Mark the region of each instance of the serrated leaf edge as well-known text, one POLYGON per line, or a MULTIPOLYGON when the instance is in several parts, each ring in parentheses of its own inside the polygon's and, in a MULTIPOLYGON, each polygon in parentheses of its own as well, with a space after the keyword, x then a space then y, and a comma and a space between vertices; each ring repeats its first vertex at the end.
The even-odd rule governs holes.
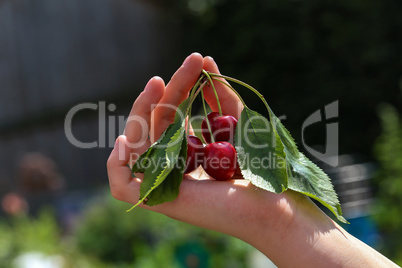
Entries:
MULTIPOLYGON (((238 159, 239 167, 240 167, 241 173, 245 179, 249 180, 254 186, 264 189, 271 192, 279 194, 285 191, 288 187, 288 181, 286 177, 286 181, 284 186, 283 181, 284 180, 280 180, 281 182, 281 190, 280 192, 275 190, 275 187, 271 186, 269 187, 273 189, 272 190, 265 187, 258 183, 254 182, 254 180, 247 179, 248 176, 247 176, 246 172, 250 172, 252 173, 251 170, 244 170, 241 168, 242 166, 238 159)), ((242 112, 243 113, 244 111, 247 115, 248 120, 249 119, 251 118, 250 113, 251 112, 252 112, 258 115, 265 118, 264 116, 257 112, 245 106, 242 112)), ((287 164, 284 158, 280 156, 276 156, 280 159, 284 161, 283 163, 285 166, 285 171, 287 170, 286 166, 287 164)), ((271 182, 262 177, 258 175, 253 174, 255 176, 261 177, 263 181, 264 181, 268 184, 271 185, 271 182)), ((241 147, 241 149, 237 146, 235 146, 237 154, 240 151, 244 151, 244 147, 241 147)), ((274 180, 278 180, 277 176, 275 175, 271 169, 269 169, 271 174, 274 179, 274 180)), ((275 131, 275 130, 272 125, 271 122, 269 122, 273 130, 275 131)), ((250 125, 252 125, 251 119, 250 121, 250 125)), ((275 150, 276 152, 276 147, 275 150)))

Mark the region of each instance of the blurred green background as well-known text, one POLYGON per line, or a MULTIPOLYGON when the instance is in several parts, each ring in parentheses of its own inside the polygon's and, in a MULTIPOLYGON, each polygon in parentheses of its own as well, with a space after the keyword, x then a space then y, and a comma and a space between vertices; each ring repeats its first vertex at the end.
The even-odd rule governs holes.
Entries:
MULTIPOLYGON (((333 180, 350 225, 346 229, 402 266, 402 219, 399 214, 402 204, 402 18, 402 2, 398 0, 312 1, 178 0, 171 1, 109 0, 0 0, 0 195, 2 202, 0 221, 0 267, 31 267, 35 261, 49 267, 255 267, 268 262, 246 244, 235 239, 180 223, 168 218, 141 210, 126 214, 127 205, 111 199, 107 189, 106 160, 134 100, 150 77, 157 74, 167 81, 188 54, 194 51, 214 57, 223 74, 235 77, 252 85, 262 93, 276 114, 285 116, 283 122, 298 143, 301 150, 306 151, 305 143, 325 153, 326 121, 319 122, 304 130, 302 126, 308 116, 337 100, 339 105, 339 116, 331 121, 339 124, 339 166, 331 167, 306 153, 314 161, 328 172, 333 180), (69 111, 87 105, 75 114, 69 126, 65 126, 69 111), (77 145, 74 140, 87 144, 87 148, 77 145)), ((245 99, 256 110, 265 113, 263 106, 251 94, 244 94, 245 99)))

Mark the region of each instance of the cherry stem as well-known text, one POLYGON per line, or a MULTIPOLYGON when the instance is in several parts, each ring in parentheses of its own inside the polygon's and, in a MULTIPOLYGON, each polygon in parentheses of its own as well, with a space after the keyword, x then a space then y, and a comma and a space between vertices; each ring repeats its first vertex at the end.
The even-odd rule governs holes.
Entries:
POLYGON ((241 96, 230 84, 215 77, 212 77, 212 79, 217 81, 223 84, 228 87, 235 93, 242 103, 244 107, 248 107, 245 102, 241 96))
MULTIPOLYGON (((263 95, 260 93, 254 88, 248 84, 241 81, 237 79, 227 76, 219 74, 214 73, 210 73, 208 74, 212 77, 216 77, 223 78, 230 81, 234 82, 243 86, 250 90, 258 96, 264 104, 270 116, 272 122, 273 117, 274 119, 275 117, 275 116, 272 111, 265 99, 263 95)), ((232 88, 234 87, 230 87, 239 97, 240 95, 232 88)))
MULTIPOLYGON (((195 93, 197 92, 197 88, 201 87, 200 86, 200 85, 205 77, 204 73, 203 75, 202 73, 196 83, 191 90, 190 96, 189 97, 191 101, 191 102, 187 111, 186 112, 187 122, 187 126, 186 131, 188 136, 189 135, 190 125, 191 120, 191 116, 192 104, 195 98, 199 93, 199 91, 196 96, 195 93)), ((202 87, 204 86, 203 84, 202 87)))
POLYGON ((202 71, 205 76, 208 80, 213 90, 217 103, 218 109, 220 116, 222 116, 223 115, 219 99, 216 89, 210 75, 209 76, 209 72, 208 72, 203 69, 202 71))
MULTIPOLYGON (((193 95, 192 99, 190 99, 189 107, 192 107, 192 105, 196 98, 201 91, 202 94, 202 89, 203 89, 207 82, 205 80, 199 87, 194 94, 191 95, 193 95)), ((189 110, 190 110, 192 109, 187 109, 185 116, 188 116, 189 112, 189 110)))
POLYGON ((203 90, 201 90, 201 93, 203 106, 205 117, 207 124, 208 130, 210 134, 212 143, 214 143, 215 142, 212 132, 210 123, 208 118, 205 102, 204 93, 203 95, 203 90))
POLYGON ((203 81, 205 78, 205 74, 201 74, 199 78, 196 83, 191 90, 190 99, 191 101, 194 97, 194 95, 197 89, 203 81))

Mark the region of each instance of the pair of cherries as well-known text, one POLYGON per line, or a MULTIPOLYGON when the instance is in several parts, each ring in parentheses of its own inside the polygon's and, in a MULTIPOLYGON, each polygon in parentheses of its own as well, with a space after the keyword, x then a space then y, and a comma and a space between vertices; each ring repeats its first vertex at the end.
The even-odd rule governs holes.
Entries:
POLYGON ((209 175, 217 180, 230 180, 236 172, 237 168, 237 155, 234 147, 233 146, 234 133, 237 123, 237 119, 229 115, 224 115, 220 116, 218 112, 211 112, 203 120, 201 126, 202 135, 207 144, 204 148, 202 141, 197 137, 190 134, 187 138, 187 144, 188 142, 186 169, 184 173, 189 173, 201 165, 203 168, 209 175), (208 127, 207 118, 209 121, 210 131, 208 127), (211 132, 213 136, 213 140, 211 137, 211 132))

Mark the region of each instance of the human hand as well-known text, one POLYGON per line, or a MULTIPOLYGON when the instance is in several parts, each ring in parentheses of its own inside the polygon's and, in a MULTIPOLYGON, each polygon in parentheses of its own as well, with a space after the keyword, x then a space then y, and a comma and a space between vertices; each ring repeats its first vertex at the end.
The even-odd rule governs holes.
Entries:
MULTIPOLYGON (((133 178, 127 165, 131 159, 130 166, 161 134, 174 119, 175 111, 171 106, 177 107, 183 100, 187 98, 190 90, 200 76, 202 69, 219 74, 218 68, 211 56, 203 58, 200 54, 195 53, 189 56, 183 64, 177 71, 166 86, 161 78, 155 77, 150 80, 135 102, 128 118, 124 134, 118 138, 108 161, 108 169, 111 191, 115 198, 133 204, 137 203, 139 194, 139 187, 142 178, 141 174, 136 174, 138 178, 133 178)), ((236 180, 220 182, 211 179, 201 168, 184 177, 178 198, 174 201, 151 207, 142 204, 142 207, 159 212, 176 219, 203 227, 223 232, 239 237, 241 232, 245 232, 249 237, 249 228, 243 228, 250 225, 250 220, 245 218, 245 213, 251 213, 259 207, 252 202, 259 202, 257 196, 266 194, 244 180, 236 180), (245 222, 238 222, 242 218, 245 222)), ((215 83, 223 113, 232 115, 238 118, 243 107, 237 96, 229 89, 221 83, 215 83)), ((218 111, 215 95, 207 85, 204 89, 204 96, 213 111, 218 111)), ((273 199, 277 199, 277 195, 270 195, 273 199)), ((267 202, 272 205, 277 202, 267 202)))
MULTIPOLYGON (((322 251, 326 257, 326 248, 337 249, 321 238, 326 236, 339 243, 349 236, 346 232, 324 214, 305 196, 289 190, 281 194, 275 194, 255 187, 248 180, 215 181, 200 169, 184 176, 178 197, 173 201, 154 206, 139 205, 143 208, 161 213, 178 220, 201 227, 211 229, 237 237, 256 247, 277 264, 300 266, 300 261, 318 261, 314 255, 322 251), (292 253, 292 258, 286 257, 285 251, 292 253)), ((132 204, 137 204, 142 174, 136 174, 137 178, 133 178, 127 164, 131 166, 139 155, 146 151, 149 147, 174 120, 175 108, 188 96, 189 92, 200 76, 202 69, 215 73, 220 73, 212 57, 203 57, 197 53, 192 53, 176 72, 166 86, 163 80, 158 77, 152 78, 134 103, 127 122, 124 134, 118 137, 107 163, 109 181, 112 195, 117 199, 132 204)), ((243 107, 238 97, 221 83, 215 83, 223 113, 238 118, 243 107)), ((218 111, 215 95, 207 85, 204 89, 204 96, 213 111, 218 111)))

